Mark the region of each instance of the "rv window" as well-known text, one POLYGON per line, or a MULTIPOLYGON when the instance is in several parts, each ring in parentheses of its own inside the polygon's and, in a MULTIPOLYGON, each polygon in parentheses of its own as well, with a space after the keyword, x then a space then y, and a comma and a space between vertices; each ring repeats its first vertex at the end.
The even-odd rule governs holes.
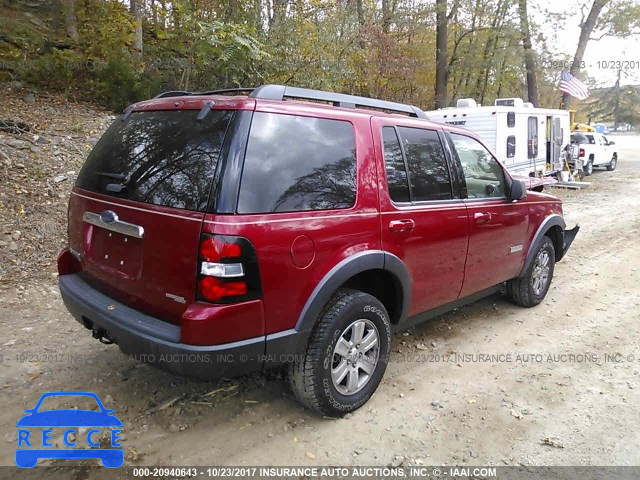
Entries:
POLYGON ((450 176, 444 151, 438 135, 436 131, 416 128, 399 127, 398 131, 400 135, 407 161, 410 185, 413 201, 447 200, 453 198, 450 176))
POLYGON ((538 154, 538 128, 537 117, 528 117, 528 158, 530 159, 537 158, 538 154))
POLYGON ((511 158, 515 157, 516 147, 516 137, 512 135, 507 137, 506 154, 507 158, 511 158))
POLYGON ((508 112, 507 115, 507 126, 510 127, 514 127, 515 125, 515 112, 508 112))
POLYGON ((473 138, 457 134, 452 134, 451 138, 455 146, 456 151, 464 172, 464 176, 467 188, 467 193, 469 198, 502 198, 506 196, 506 185, 504 172, 502 166, 482 144, 473 138))
POLYGON ((410 194, 406 168, 401 146, 394 127, 383 127, 382 132, 384 147, 384 156, 388 190, 391 199, 395 202, 410 202, 410 194))

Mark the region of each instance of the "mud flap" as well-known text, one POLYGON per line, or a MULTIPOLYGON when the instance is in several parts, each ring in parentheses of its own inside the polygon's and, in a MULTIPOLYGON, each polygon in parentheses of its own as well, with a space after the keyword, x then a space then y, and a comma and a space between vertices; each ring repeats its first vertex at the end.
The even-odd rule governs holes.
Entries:
POLYGON ((560 257, 555 261, 560 261, 564 257, 566 253, 569 249, 577 234, 580 228, 577 224, 573 229, 568 230, 564 230, 563 239, 563 246, 562 251, 560 257))

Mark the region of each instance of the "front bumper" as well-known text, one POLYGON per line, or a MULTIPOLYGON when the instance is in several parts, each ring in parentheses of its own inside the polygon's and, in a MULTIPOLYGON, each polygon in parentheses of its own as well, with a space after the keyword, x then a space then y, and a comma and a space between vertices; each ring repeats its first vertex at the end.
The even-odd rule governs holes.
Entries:
POLYGON ((116 343, 122 351, 137 360, 157 366, 165 370, 184 375, 206 378, 216 378, 242 375, 260 370, 264 362, 267 337, 263 336, 225 344, 209 346, 200 346, 180 343, 180 327, 147 315, 118 302, 92 287, 77 274, 59 276, 59 286, 64 304, 77 321, 93 332, 95 337, 108 339, 116 343))

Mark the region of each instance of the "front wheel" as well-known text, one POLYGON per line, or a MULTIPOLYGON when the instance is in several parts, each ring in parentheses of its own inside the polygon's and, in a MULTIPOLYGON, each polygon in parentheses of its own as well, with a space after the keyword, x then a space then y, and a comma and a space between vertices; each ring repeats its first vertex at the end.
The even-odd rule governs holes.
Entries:
POLYGON ((319 320, 312 334, 305 354, 296 359, 289 367, 289 381, 294 394, 303 405, 329 416, 339 417, 357 409, 367 402, 379 385, 387 366, 391 342, 391 328, 387 311, 380 301, 371 295, 356 290, 340 289, 330 301, 319 320))
POLYGON ((618 155, 614 154, 610 162, 606 167, 608 171, 613 171, 616 169, 617 165, 617 156, 618 155))
POLYGON ((545 236, 541 244, 535 254, 534 260, 522 276, 518 277, 507 282, 507 291, 510 297, 515 303, 524 307, 532 307, 539 304, 543 300, 547 293, 550 286, 554 271, 555 261, 555 251, 553 243, 549 237, 545 236))

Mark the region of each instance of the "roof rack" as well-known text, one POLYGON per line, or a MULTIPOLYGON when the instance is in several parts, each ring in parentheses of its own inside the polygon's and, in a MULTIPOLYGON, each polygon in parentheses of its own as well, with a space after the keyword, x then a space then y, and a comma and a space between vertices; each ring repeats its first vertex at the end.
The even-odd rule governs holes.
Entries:
POLYGON ((254 89, 250 95, 251 98, 273 100, 283 100, 286 98, 329 102, 336 106, 348 108, 356 108, 360 107, 371 108, 407 114, 413 117, 428 119, 427 115, 419 108, 411 105, 398 103, 358 96, 288 86, 268 84, 254 89))
POLYGON ((347 108, 356 108, 360 107, 376 109, 393 112, 403 113, 416 118, 428 119, 427 115, 419 108, 412 105, 398 103, 358 96, 282 85, 269 84, 254 88, 235 88, 215 90, 204 92, 170 91, 159 94, 154 99, 178 96, 194 96, 239 93, 248 92, 250 98, 281 101, 287 98, 328 102, 335 106, 347 108))

